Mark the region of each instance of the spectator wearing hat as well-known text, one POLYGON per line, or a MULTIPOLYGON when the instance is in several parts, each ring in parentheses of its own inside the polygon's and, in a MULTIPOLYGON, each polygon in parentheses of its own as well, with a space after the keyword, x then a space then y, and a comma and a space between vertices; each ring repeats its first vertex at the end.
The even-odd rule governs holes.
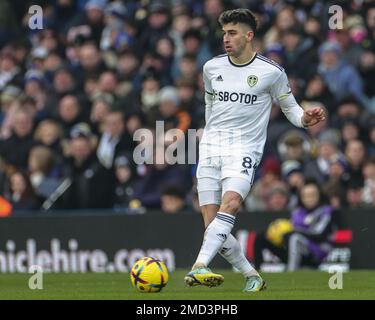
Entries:
POLYGON ((104 16, 105 11, 107 4, 108 0, 90 0, 85 3, 84 12, 80 15, 76 16, 74 20, 71 22, 71 26, 68 32, 72 32, 72 30, 77 29, 83 26, 88 27, 89 31, 89 37, 94 40, 96 45, 99 46, 103 30, 105 25, 104 16))
POLYGON ((186 193, 182 190, 180 186, 174 185, 168 185, 170 186, 166 186, 162 193, 161 200, 161 210, 166 214, 176 214, 180 213, 184 211, 187 211, 188 207, 185 201, 186 193))
POLYGON ((182 133, 186 133, 190 127, 191 121, 191 117, 187 112, 180 109, 180 100, 177 89, 172 86, 167 86, 160 89, 159 106, 159 113, 158 120, 164 121, 164 126, 165 130, 173 129, 175 128, 181 130, 182 133))
POLYGON ((30 68, 38 71, 43 72, 45 68, 44 65, 49 52, 46 48, 41 46, 37 46, 32 49, 29 56, 30 61, 29 59, 30 68))
POLYGON ((37 70, 30 70, 26 72, 25 77, 24 89, 25 95, 34 99, 36 103, 36 109, 39 111, 44 111, 46 104, 47 95, 46 94, 46 82, 44 76, 42 72, 37 70))
POLYGON ((119 210, 124 210, 125 212, 129 212, 129 206, 130 202, 134 199, 134 192, 135 194, 134 186, 136 182, 136 175, 126 154, 120 154, 115 158, 114 165, 116 184, 114 194, 114 199, 113 203, 114 209, 119 210))
POLYGON ((331 42, 324 42, 319 49, 320 65, 319 63, 318 71, 322 76, 330 90, 333 94, 336 101, 338 101, 350 95, 354 96, 357 99, 366 107, 368 103, 368 98, 364 95, 363 86, 363 82, 358 73, 351 65, 341 59, 341 48, 337 43, 331 42))
POLYGON ((105 10, 105 26, 103 30, 100 45, 100 49, 104 51, 110 50, 121 51, 127 49, 131 47, 135 40, 134 35, 128 31, 125 23, 129 18, 127 10, 123 3, 117 1, 109 4, 108 5, 105 10))
POLYGON ((57 201, 55 207, 61 209, 76 209, 109 208, 113 207, 114 177, 113 170, 107 169, 100 164, 95 154, 95 149, 92 142, 92 133, 89 126, 85 123, 80 123, 72 127, 70 132, 69 149, 70 156, 65 163, 64 172, 63 176, 69 179, 70 185, 57 201))
POLYGON ((295 160, 287 160, 282 163, 281 168, 282 179, 286 182, 289 190, 289 202, 288 207, 292 209, 297 205, 298 199, 298 194, 300 190, 304 184, 305 180, 301 163, 295 160))
POLYGON ((146 24, 141 33, 139 40, 139 45, 141 49, 145 52, 150 51, 154 49, 159 38, 168 35, 170 22, 170 11, 169 7, 166 2, 161 0, 160 0, 150 2, 147 12, 146 24))
POLYGON ((305 164, 304 169, 304 174, 306 178, 310 178, 315 180, 321 184, 328 180, 329 174, 330 166, 332 159, 343 158, 343 156, 339 148, 340 142, 340 138, 338 134, 335 130, 330 129, 325 131, 320 135, 317 150, 317 157, 311 160, 305 164))

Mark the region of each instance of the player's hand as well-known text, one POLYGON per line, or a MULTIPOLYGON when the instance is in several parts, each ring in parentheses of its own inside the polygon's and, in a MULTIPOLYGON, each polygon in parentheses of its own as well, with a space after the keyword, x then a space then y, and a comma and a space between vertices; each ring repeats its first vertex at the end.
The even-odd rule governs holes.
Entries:
POLYGON ((319 107, 312 107, 314 108, 310 108, 304 111, 304 113, 302 117, 302 124, 306 127, 312 126, 320 122, 325 120, 325 113, 323 108, 319 107))

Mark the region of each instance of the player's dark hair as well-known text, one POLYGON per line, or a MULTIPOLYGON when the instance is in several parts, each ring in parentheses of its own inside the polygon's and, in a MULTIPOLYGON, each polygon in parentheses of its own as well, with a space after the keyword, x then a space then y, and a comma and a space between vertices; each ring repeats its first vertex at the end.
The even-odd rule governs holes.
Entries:
POLYGON ((243 23, 251 27, 252 31, 255 32, 257 27, 257 21, 253 13, 248 9, 239 8, 239 9, 228 10, 223 12, 220 16, 218 20, 221 26, 222 26, 229 23, 237 24, 238 23, 243 23))

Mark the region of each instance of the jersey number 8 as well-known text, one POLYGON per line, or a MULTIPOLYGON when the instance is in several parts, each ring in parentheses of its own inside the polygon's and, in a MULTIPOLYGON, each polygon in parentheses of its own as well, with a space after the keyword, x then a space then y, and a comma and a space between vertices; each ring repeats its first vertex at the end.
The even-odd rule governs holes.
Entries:
POLYGON ((243 159, 242 166, 247 169, 253 168, 252 167, 252 159, 249 157, 244 157, 243 159))

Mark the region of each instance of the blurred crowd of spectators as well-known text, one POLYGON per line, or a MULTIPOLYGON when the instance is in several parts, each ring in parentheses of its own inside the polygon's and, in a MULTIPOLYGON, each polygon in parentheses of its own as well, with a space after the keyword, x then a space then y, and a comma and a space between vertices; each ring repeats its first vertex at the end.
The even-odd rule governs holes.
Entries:
POLYGON ((252 9, 258 20, 259 26, 254 43, 255 50, 274 60, 286 69, 294 96, 303 107, 323 105, 328 114, 326 121, 307 130, 297 129, 288 122, 277 105, 273 106, 264 156, 255 178, 255 183, 243 207, 247 210, 282 210, 295 208, 298 197, 298 192, 306 179, 313 178, 319 182, 331 204, 337 208, 375 206, 375 6, 369 1, 331 1, 296 0, 284 1, 266 0, 144 1, 74 0, 34 1, 4 0, 0 2, 0 163, 0 202, 10 203, 14 210, 43 209, 89 209, 112 208, 133 214, 156 208, 172 214, 183 210, 198 211, 195 175, 196 164, 187 165, 152 164, 136 165, 133 160, 133 152, 138 142, 133 140, 133 133, 140 128, 155 130, 155 121, 163 120, 165 130, 177 128, 186 133, 188 129, 204 128, 204 112, 202 66, 209 58, 222 53, 222 33, 217 20, 223 10, 239 7, 252 9), (28 25, 31 15, 28 10, 34 3, 43 7, 43 29, 31 30, 28 25), (340 5, 343 11, 343 29, 329 30, 329 6, 340 5))

